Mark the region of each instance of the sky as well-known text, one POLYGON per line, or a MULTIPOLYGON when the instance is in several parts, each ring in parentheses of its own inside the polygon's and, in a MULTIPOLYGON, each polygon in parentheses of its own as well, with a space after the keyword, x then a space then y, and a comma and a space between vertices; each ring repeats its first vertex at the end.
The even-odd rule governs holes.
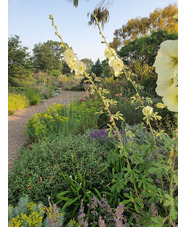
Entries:
MULTIPOLYGON (((28 47, 31 54, 35 43, 36 44, 46 42, 47 40, 60 41, 58 37, 57 37, 49 19, 49 14, 53 15, 55 24, 57 25, 59 34, 62 36, 63 40, 71 46, 79 59, 86 58, 90 58, 95 62, 99 57, 102 61, 104 58, 104 53, 105 45, 101 44, 102 38, 99 34, 98 28, 93 26, 88 26, 88 20, 87 13, 92 12, 100 0, 79 0, 79 4, 77 8, 74 7, 71 1, 67 0, 8 0, 8 37, 16 35, 20 36, 20 38, 22 45, 28 47)), ((177 3, 177 0, 129 0, 131 1, 123 0, 112 0, 112 3, 109 8, 110 21, 105 24, 103 32, 108 42, 112 41, 114 36, 113 34, 115 30, 121 28, 122 25, 127 23, 129 19, 137 17, 146 17, 157 8, 164 8, 170 4, 177 3)))

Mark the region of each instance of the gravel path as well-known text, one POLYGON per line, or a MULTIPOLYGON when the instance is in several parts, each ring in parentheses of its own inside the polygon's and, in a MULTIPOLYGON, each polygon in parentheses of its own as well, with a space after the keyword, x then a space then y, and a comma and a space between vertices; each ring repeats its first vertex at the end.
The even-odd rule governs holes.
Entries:
POLYGON ((17 152, 27 141, 24 131, 25 131, 25 126, 27 122, 30 118, 32 118, 35 113, 39 113, 45 111, 49 105, 50 106, 53 103, 61 104, 68 103, 72 101, 76 100, 86 94, 84 93, 86 92, 68 91, 62 91, 61 94, 47 100, 43 100, 43 103, 39 103, 38 105, 29 107, 21 110, 19 110, 14 114, 8 117, 8 169, 9 171, 13 163, 12 159, 14 159, 18 156, 17 152))

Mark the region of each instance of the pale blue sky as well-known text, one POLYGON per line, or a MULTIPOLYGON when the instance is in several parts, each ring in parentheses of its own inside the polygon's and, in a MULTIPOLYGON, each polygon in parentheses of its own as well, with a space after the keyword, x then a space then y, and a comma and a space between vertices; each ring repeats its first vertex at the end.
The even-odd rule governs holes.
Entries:
MULTIPOLYGON (((49 40, 54 40, 59 41, 58 37, 54 35, 54 29, 51 24, 51 20, 49 20, 49 14, 53 14, 55 20, 55 24, 58 26, 58 30, 64 41, 68 43, 73 49, 79 59, 87 57, 92 59, 95 62, 97 58, 104 59, 104 52, 105 46, 101 43, 102 39, 98 32, 97 28, 93 26, 88 26, 88 20, 87 13, 93 11, 95 7, 101 0, 79 0, 79 5, 76 9, 71 2, 66 0, 8 0, 8 36, 15 35, 15 34, 19 36, 23 46, 29 47, 29 51, 31 51, 35 44, 49 40)), ((112 42, 114 30, 119 28, 131 18, 148 16, 155 8, 163 8, 171 4, 177 3, 177 0, 113 0, 109 9, 110 15, 110 20, 105 26, 103 32, 106 37, 108 42, 112 42)))

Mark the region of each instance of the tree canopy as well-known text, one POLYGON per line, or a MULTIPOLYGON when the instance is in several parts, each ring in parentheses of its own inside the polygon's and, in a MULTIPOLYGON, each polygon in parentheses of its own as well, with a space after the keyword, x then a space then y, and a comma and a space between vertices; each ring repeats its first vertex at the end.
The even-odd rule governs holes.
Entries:
POLYGON ((96 76, 99 76, 97 77, 101 76, 103 71, 102 68, 100 61, 100 59, 98 58, 94 65, 92 67, 91 73, 92 71, 95 75, 96 73, 96 76))
POLYGON ((62 71, 62 62, 61 55, 64 51, 65 50, 61 47, 61 43, 60 42, 48 40, 48 41, 43 43, 35 44, 33 50, 34 57, 33 58, 33 63, 36 70, 37 71, 41 70, 46 72, 49 71, 53 70, 53 69, 62 71))
POLYGON ((28 48, 21 45, 20 37, 16 35, 15 36, 8 39, 8 81, 10 85, 14 86, 18 86, 18 84, 16 81, 17 78, 22 78, 28 76, 31 72, 31 63, 29 57, 29 53, 27 52, 28 48))
POLYGON ((122 47, 120 51, 118 51, 118 54, 127 65, 132 64, 137 60, 138 60, 149 65, 151 67, 154 63, 156 55, 161 43, 166 40, 174 40, 178 38, 178 34, 176 33, 168 33, 168 31, 157 31, 152 34, 152 35, 145 37, 138 38, 134 40, 129 42, 129 43, 122 47))
POLYGON ((144 37, 145 37, 157 31, 163 30, 168 32, 169 33, 174 33, 178 32, 178 25, 177 21, 173 18, 178 12, 178 9, 176 4, 172 5, 169 5, 163 9, 159 8, 160 9, 156 9, 151 13, 150 13, 149 17, 138 17, 134 19, 130 19, 127 23, 127 24, 123 25, 122 28, 118 29, 115 30, 114 35, 113 41, 110 43, 111 47, 117 50, 124 45, 137 38, 144 37))

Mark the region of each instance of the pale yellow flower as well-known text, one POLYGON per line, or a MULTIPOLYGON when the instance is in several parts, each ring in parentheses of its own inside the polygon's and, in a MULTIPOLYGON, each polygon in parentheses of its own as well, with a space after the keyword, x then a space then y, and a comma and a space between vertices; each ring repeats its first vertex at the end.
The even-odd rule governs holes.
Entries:
POLYGON ((116 72, 115 70, 114 75, 115 73, 115 77, 117 77, 122 73, 120 72, 116 72))
POLYGON ((67 64, 71 70, 72 73, 74 69, 74 62, 72 61, 68 61, 67 64))
POLYGON ((163 42, 162 42, 160 46, 160 48, 156 57, 155 63, 154 64, 155 70, 159 77, 160 76, 168 76, 173 77, 178 71, 178 40, 167 40, 163 42))
POLYGON ((142 113, 146 116, 151 115, 153 112, 153 108, 149 106, 147 106, 142 109, 142 113))
POLYGON ((75 56, 73 51, 70 49, 68 49, 63 53, 64 57, 64 58, 67 64, 72 61, 73 61, 75 56))
POLYGON ((156 93, 160 96, 164 96, 171 87, 176 87, 178 84, 178 73, 176 73, 175 76, 171 77, 167 76, 168 77, 158 77, 157 84, 158 85, 156 89, 156 93))
POLYGON ((167 107, 167 109, 173 112, 178 112, 178 87, 171 87, 164 96, 162 100, 163 100, 163 102, 167 107))
POLYGON ((116 55, 115 50, 109 47, 108 46, 105 50, 105 57, 109 59, 115 56, 116 55))
POLYGON ((76 75, 80 75, 84 73, 86 69, 86 65, 81 61, 77 61, 74 65, 74 68, 76 75))
POLYGON ((161 109, 167 106, 162 103, 158 103, 157 102, 156 107, 161 109))
POLYGON ((114 59, 110 59, 109 64, 113 69, 115 72, 119 72, 123 69, 124 65, 122 60, 118 58, 114 59))

